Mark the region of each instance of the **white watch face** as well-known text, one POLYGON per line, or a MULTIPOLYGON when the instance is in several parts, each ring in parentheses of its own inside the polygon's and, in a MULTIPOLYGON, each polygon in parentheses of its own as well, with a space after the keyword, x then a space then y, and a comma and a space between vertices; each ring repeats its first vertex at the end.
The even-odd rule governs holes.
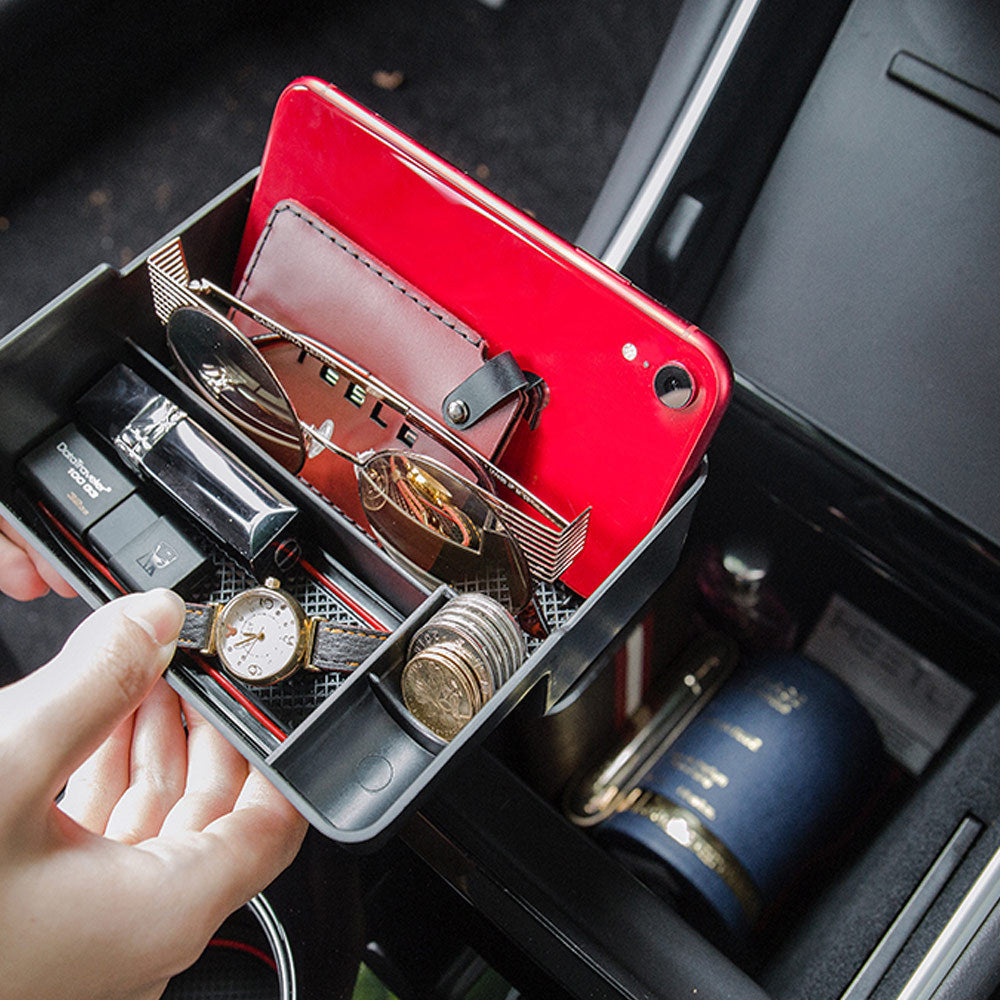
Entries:
POLYGON ((282 592, 265 587, 252 589, 237 595, 222 609, 216 622, 216 651, 221 663, 232 675, 246 683, 260 685, 274 683, 291 673, 300 658, 304 636, 303 614, 294 601, 282 592))

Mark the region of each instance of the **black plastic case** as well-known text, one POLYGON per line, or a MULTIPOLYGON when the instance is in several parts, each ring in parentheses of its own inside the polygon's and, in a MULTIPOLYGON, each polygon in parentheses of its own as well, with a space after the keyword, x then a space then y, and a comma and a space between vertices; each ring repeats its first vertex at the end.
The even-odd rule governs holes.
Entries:
MULTIPOLYGON (((975 704, 926 774, 908 785, 863 832, 851 854, 808 876, 800 901, 776 915, 765 949, 741 970, 563 817, 534 780, 553 761, 550 731, 533 743, 522 737, 591 716, 588 699, 605 693, 610 661, 601 648, 624 640, 621 623, 670 567, 694 501, 643 543, 586 617, 559 631, 529 676, 516 678, 498 716, 519 705, 488 741, 475 747, 498 717, 445 754, 432 754, 416 739, 397 743, 418 778, 384 814, 399 836, 362 862, 372 867, 365 907, 375 939, 387 945, 392 923, 406 933, 395 957, 418 996, 431 996, 420 975, 429 958, 409 937, 417 923, 437 949, 473 947, 545 998, 733 997, 742 1000, 820 1000, 898 997, 960 907, 967 891, 996 880, 994 856, 1000 843, 998 578, 995 546, 923 499, 802 416, 746 380, 712 447, 712 475, 700 492, 691 541, 736 525, 762 530, 781 543, 807 628, 834 590, 878 614, 975 691, 975 704), (586 673, 542 721, 536 717, 562 684, 585 668, 586 673), (418 888, 410 897, 398 893, 399 882, 413 880, 418 888), (519 753, 535 754, 531 768, 514 765, 519 753)), ((635 281, 696 317, 714 285, 848 3, 839 0, 819 11, 789 2, 697 2, 683 6, 640 125, 659 115, 669 132, 704 77, 703 70, 745 10, 753 14, 746 36, 691 142, 691 150, 647 225, 628 272, 635 281), (699 218, 672 211, 683 193, 705 209, 699 218), (707 173, 731 189, 720 201, 717 186, 694 184, 707 173)), ((29 443, 58 425, 73 394, 127 354, 126 336, 157 356, 159 331, 145 306, 145 276, 135 266, 122 274, 100 269, 0 346, 7 419, 0 432, 4 470, 29 443)), ((193 672, 181 667, 172 681, 216 718, 235 743, 256 759, 275 759, 322 804, 345 829, 339 839, 364 838, 371 820, 320 783, 337 772, 331 752, 314 748, 356 701, 382 724, 394 721, 391 699, 380 700, 364 675, 305 723, 302 735, 273 756, 193 672)), ((903 25, 898 37, 881 43, 870 30, 859 35, 874 55, 868 81, 896 102, 921 100, 884 75, 899 49, 928 42, 921 29, 993 17, 985 5, 880 4, 876 13, 903 25)), ((350 573, 409 617, 404 631, 441 601, 319 511, 320 534, 350 573)), ((243 186, 219 198, 185 228, 195 274, 233 256, 249 189, 243 186)), ((980 931, 952 968, 942 964, 940 996, 990 996, 997 986, 996 909, 982 908, 980 931)), ((6 478, 2 499, 34 541, 48 548, 94 604, 112 595, 48 536, 6 478)), ((983 63, 970 67, 941 56, 941 66, 988 83, 989 32, 965 32, 952 51, 981 51, 983 63)), ((328 859, 308 876, 308 888, 338 898, 337 865, 328 859)), ((302 953, 314 958, 333 937, 326 926, 311 931, 302 953)), ((861 14, 876 5, 856 4, 839 42, 850 45, 861 14)), ((780 295, 807 308, 810 289, 789 282, 780 295)), ((365 669, 371 678, 392 676, 389 650, 365 669)), ((603 256, 596 215, 581 243, 603 256)), ((995 157, 995 136, 969 132, 968 141, 995 157)), ((198 413, 209 428, 240 448, 210 414, 198 413)), ((559 768, 587 754, 582 739, 559 768)), ((949 114, 928 102, 919 115, 949 114)), ((931 132, 914 128, 913 141, 930 141, 931 132)), ((645 178, 655 147, 636 173, 645 178)), ((948 130, 975 126, 949 119, 948 130)))
MULTIPOLYGON (((430 593, 320 497, 219 421, 168 370, 162 329, 153 313, 144 262, 140 258, 120 274, 109 267, 97 269, 31 321, 9 335, 0 346, 0 391, 13 414, 0 433, 0 456, 9 470, 26 451, 65 421, 74 400, 117 360, 126 362, 272 482, 301 509, 310 551, 320 548, 334 559, 327 572, 338 573, 387 624, 402 622, 388 642, 295 726, 283 742, 262 726, 197 667, 179 656, 168 673, 171 684, 206 713, 234 744, 327 836, 340 843, 373 845, 393 832, 431 789, 438 776, 484 738, 507 713, 537 685, 542 709, 550 708, 640 610, 677 561, 705 474, 704 466, 674 507, 585 602, 568 602, 551 635, 533 650, 524 664, 451 743, 445 743, 413 719, 403 706, 398 682, 409 637, 451 594, 446 587, 430 593)), ((194 267, 223 284, 233 264, 252 185, 252 175, 219 197, 178 229, 194 267)), ((47 551, 82 594, 95 603, 116 595, 49 530, 14 475, 7 475, 3 495, 4 513, 20 521, 32 543, 47 551)))

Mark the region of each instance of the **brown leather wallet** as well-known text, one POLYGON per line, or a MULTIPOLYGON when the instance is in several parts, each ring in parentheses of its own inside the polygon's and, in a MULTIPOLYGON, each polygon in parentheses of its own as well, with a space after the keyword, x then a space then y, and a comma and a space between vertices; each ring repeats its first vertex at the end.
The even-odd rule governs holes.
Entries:
MULTIPOLYGON (((272 211, 244 273, 237 293, 246 303, 288 327, 342 353, 455 432, 479 453, 491 459, 498 458, 527 400, 522 392, 511 392, 466 429, 449 422, 443 414, 450 395, 473 375, 486 370, 487 346, 483 339, 381 262, 362 251, 346 237, 294 201, 282 201, 272 211)), ((381 431, 377 421, 366 420, 355 429, 372 448, 401 444, 389 431, 381 431)), ((249 337, 262 332, 252 321, 234 314, 234 320, 249 337)), ((300 408, 293 376, 293 383, 285 385, 294 404, 300 408)), ((349 411, 334 421, 340 429, 349 411)), ((355 412, 350 424, 363 417, 355 412)), ((285 371, 276 372, 285 383, 285 371)))

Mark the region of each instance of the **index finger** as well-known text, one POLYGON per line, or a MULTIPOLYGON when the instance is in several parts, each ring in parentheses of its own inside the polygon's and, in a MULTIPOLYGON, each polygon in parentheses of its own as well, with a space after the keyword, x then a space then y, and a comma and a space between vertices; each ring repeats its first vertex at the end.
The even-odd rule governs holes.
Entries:
POLYGON ((16 800, 21 807, 50 803, 72 772, 84 762, 123 719, 135 709, 170 662, 183 617, 183 601, 169 591, 155 590, 120 598, 95 611, 76 628, 54 660, 0 692, 0 730, 21 749, 17 768, 9 778, 5 792, 10 802, 16 800))

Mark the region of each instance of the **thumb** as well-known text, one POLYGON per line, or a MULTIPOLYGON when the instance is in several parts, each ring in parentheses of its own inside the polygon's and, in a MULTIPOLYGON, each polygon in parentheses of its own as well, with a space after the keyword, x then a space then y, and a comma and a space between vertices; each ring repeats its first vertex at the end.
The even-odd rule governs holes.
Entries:
POLYGON ((8 770, 8 790, 27 802, 35 799, 49 804, 70 775, 140 703, 171 660, 184 615, 184 602, 169 590, 160 589, 119 598, 94 612, 77 627, 54 660, 0 693, 0 711, 5 743, 17 750, 17 766, 8 770))

